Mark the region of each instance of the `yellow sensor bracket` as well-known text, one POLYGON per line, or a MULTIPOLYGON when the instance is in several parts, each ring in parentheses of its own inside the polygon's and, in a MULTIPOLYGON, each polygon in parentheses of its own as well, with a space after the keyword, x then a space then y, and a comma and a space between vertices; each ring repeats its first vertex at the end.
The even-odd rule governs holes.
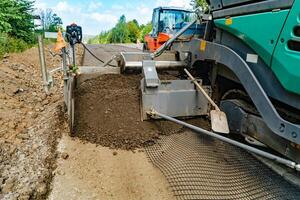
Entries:
POLYGON ((225 24, 228 25, 232 25, 233 21, 232 18, 228 18, 225 20, 225 24))
POLYGON ((205 40, 201 40, 200 45, 200 51, 205 51, 206 49, 206 43, 207 43, 205 40))

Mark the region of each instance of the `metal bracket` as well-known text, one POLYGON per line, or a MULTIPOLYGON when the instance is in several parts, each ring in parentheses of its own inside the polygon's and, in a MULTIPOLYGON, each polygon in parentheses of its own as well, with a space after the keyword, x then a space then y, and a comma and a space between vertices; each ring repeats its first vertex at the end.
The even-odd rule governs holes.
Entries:
POLYGON ((276 134, 288 140, 297 144, 300 144, 300 125, 294 124, 283 119, 278 113, 258 80, 248 65, 235 51, 228 47, 223 45, 199 39, 193 39, 190 43, 190 51, 194 53, 193 59, 198 60, 211 60, 224 65, 228 67, 237 76, 247 92, 251 98, 257 109, 266 123, 269 128, 276 134), (199 50, 200 43, 203 48, 199 50))
POLYGON ((144 60, 143 62, 143 66, 142 70, 145 82, 145 86, 148 87, 158 87, 160 83, 160 82, 156 69, 155 65, 155 61, 151 60, 144 60))
MULTIPOLYGON (((208 115, 210 108, 208 101, 202 93, 197 91, 195 87, 194 83, 189 80, 174 80, 160 81, 159 87, 146 87, 145 84, 144 78, 141 82, 141 117, 143 121, 149 119, 148 115, 150 111, 154 109, 158 111, 166 114, 173 117, 191 117, 208 115)), ((210 88, 204 87, 205 90, 209 92, 210 88)))
POLYGON ((248 110, 249 106, 248 104, 242 101, 236 100, 225 100, 221 102, 220 108, 226 113, 228 120, 231 132, 236 133, 234 134, 239 134, 252 137, 256 139, 285 156, 295 161, 300 162, 300 149, 297 148, 297 146, 293 145, 287 140, 273 133, 268 127, 262 118, 258 116, 253 114, 248 110))

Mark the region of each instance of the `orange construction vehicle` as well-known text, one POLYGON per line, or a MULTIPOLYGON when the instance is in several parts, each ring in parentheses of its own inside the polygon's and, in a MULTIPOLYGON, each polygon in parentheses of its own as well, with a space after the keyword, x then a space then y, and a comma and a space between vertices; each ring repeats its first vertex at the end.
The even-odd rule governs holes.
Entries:
MULTIPOLYGON (((148 51, 153 52, 166 42, 169 39, 187 23, 191 22, 195 18, 195 14, 193 11, 181 8, 169 7, 158 7, 153 10, 152 23, 152 31, 145 36, 144 50, 148 51)), ((192 27, 186 32, 185 36, 194 36, 197 27, 192 27)))

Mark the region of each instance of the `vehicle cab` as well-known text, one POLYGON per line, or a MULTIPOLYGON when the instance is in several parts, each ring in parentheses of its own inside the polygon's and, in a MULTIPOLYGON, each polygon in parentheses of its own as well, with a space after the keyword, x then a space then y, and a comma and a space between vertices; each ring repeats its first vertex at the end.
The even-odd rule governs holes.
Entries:
MULTIPOLYGON (((181 8, 171 7, 159 7, 154 9, 152 19, 152 31, 145 36, 145 42, 144 49, 149 50, 152 52, 154 51, 162 45, 169 39, 177 32, 188 23, 194 20, 196 16, 193 11, 181 8)), ((199 33, 199 29, 200 25, 195 24, 182 35, 179 39, 182 40, 189 38, 199 33)))

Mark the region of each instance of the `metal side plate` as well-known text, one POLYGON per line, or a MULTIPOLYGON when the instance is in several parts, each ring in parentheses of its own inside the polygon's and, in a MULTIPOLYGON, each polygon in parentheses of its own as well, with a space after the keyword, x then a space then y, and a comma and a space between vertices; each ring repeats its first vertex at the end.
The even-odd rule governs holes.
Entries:
MULTIPOLYGON (((196 116, 207 115, 209 111, 209 105, 207 99, 201 93, 196 90, 194 85, 191 81, 187 80, 180 80, 162 81, 157 88, 149 88, 145 87, 145 81, 143 78, 141 81, 141 110, 142 120, 148 119, 147 112, 151 111, 151 109, 154 109, 169 116, 176 117, 191 117, 196 116)), ((208 87, 204 88, 209 91, 208 87)))

